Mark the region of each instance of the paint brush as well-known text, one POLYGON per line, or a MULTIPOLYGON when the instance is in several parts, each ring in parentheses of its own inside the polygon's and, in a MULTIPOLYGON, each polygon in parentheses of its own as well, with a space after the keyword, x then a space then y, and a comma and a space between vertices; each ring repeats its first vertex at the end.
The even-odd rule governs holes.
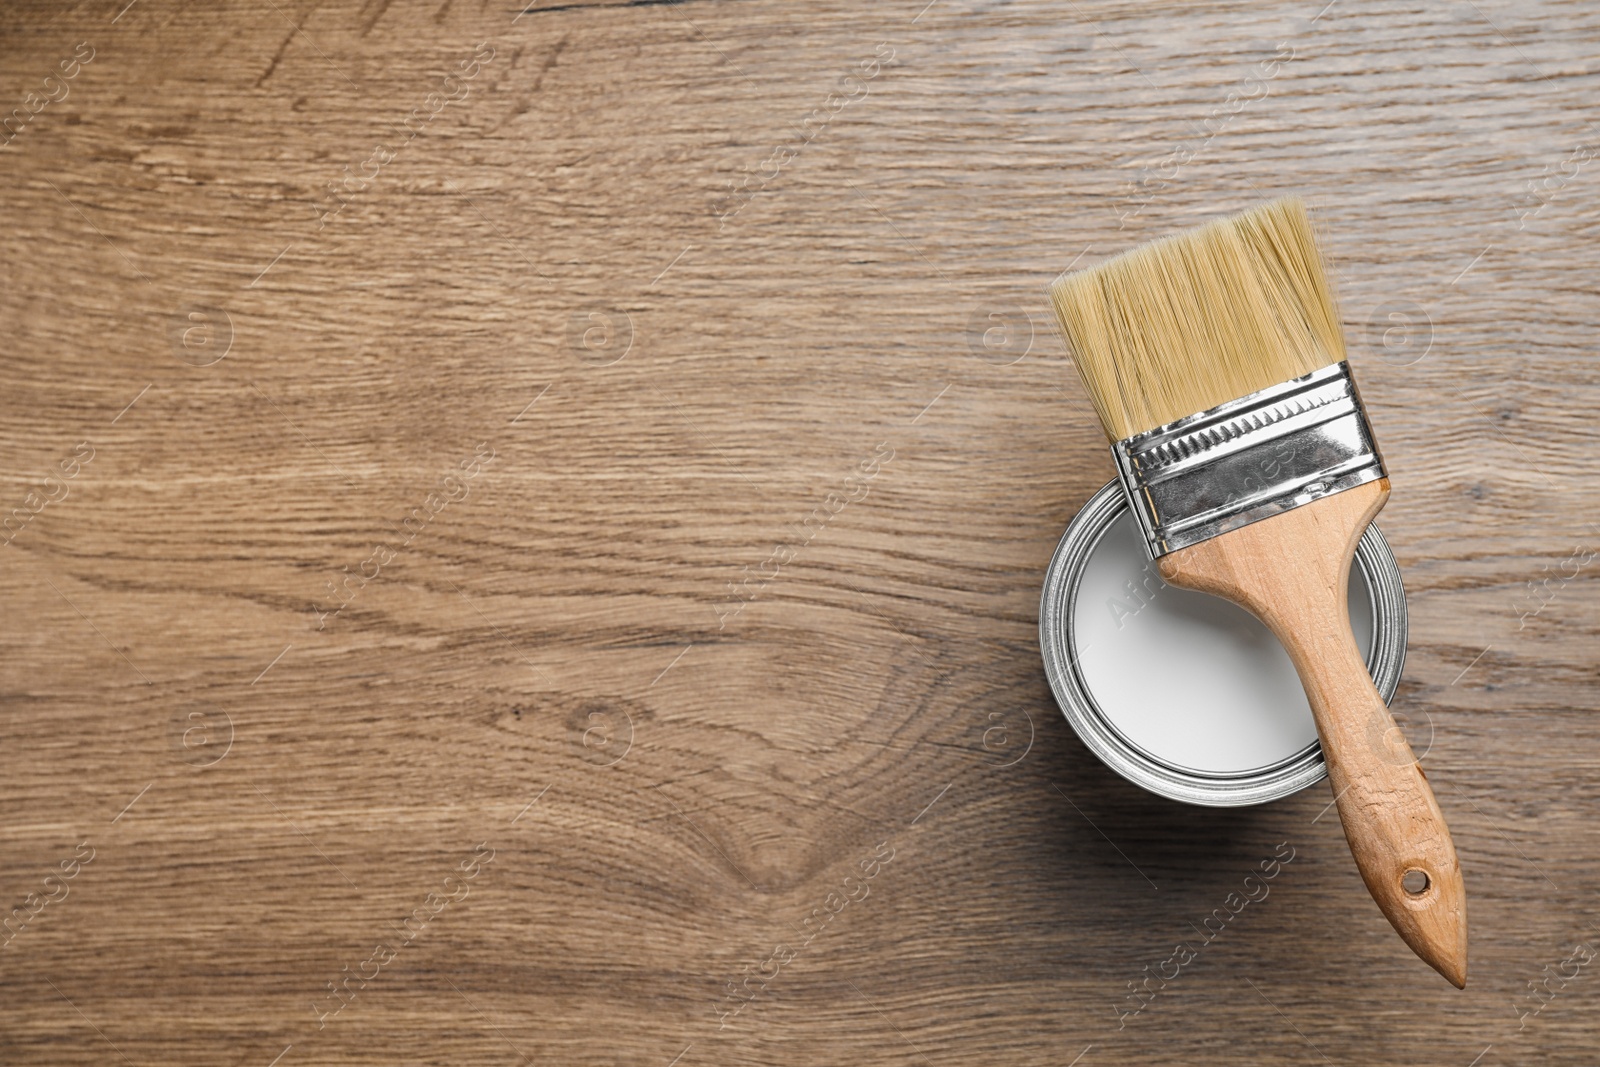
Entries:
POLYGON ((1053 304, 1103 428, 1148 553, 1167 583, 1224 597, 1255 614, 1285 646, 1309 698, 1348 843, 1370 894, 1408 946, 1455 985, 1464 988, 1467 965, 1465 893, 1452 839, 1426 778, 1367 671, 1348 623, 1347 582, 1356 543, 1389 494, 1389 480, 1348 365, 1337 311, 1303 201, 1291 197, 1137 248, 1094 268, 1062 276, 1050 288, 1053 304))

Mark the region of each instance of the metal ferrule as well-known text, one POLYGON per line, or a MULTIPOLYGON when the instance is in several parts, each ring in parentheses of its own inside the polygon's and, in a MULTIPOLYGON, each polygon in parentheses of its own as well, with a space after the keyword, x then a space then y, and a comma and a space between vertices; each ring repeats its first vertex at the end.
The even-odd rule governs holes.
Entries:
POLYGON ((1110 449, 1151 560, 1226 532, 1387 476, 1347 363, 1342 362, 1114 443, 1110 449))

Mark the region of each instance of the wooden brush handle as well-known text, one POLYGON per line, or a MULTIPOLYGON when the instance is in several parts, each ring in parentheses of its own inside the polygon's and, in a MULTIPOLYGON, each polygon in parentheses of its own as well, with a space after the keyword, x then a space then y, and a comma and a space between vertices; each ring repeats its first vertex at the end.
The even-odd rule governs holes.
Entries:
POLYGON ((1464 987, 1468 962, 1464 886, 1451 836, 1424 774, 1371 679, 1350 629, 1347 598, 1348 571, 1360 536, 1389 495, 1387 478, 1342 492, 1171 553, 1158 562, 1167 583, 1219 595, 1250 610, 1280 639, 1297 669, 1313 711, 1347 840, 1370 893, 1407 945, 1457 987, 1464 987), (1426 875, 1426 889, 1410 893, 1404 884, 1409 871, 1426 875))

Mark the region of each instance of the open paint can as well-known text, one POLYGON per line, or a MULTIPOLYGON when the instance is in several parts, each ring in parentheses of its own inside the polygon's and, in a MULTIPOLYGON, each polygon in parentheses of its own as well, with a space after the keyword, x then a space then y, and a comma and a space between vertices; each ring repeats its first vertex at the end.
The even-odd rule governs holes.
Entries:
MULTIPOLYGON (((1166 585, 1143 549, 1121 483, 1113 480, 1090 499, 1067 528, 1048 567, 1040 606, 1040 641, 1047 678, 1065 717, 1090 750, 1120 775, 1152 792, 1178 801, 1207 806, 1244 806, 1284 797, 1324 779, 1326 768, 1309 704, 1286 652, 1266 627, 1242 608, 1215 596, 1166 585)), ((1348 582, 1351 627, 1380 696, 1389 703, 1401 676, 1407 633, 1406 607, 1397 561, 1374 523, 1360 539, 1348 582)))

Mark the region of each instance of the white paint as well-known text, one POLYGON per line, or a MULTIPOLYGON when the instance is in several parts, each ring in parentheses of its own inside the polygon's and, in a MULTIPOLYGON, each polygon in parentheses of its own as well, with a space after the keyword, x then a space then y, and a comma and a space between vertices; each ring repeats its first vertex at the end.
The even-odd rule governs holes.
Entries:
MULTIPOLYGON (((1256 770, 1291 757, 1311 744, 1317 736, 1309 705, 1287 654, 1266 628, 1245 610, 1217 597, 1165 585, 1139 545, 1129 514, 1115 520, 1090 555, 1078 592, 1074 622, 1079 670, 1104 715, 1127 740, 1167 763, 1206 773, 1235 773, 1256 770)), ((1371 634, 1370 593, 1357 565, 1352 564, 1349 593, 1352 628, 1364 657, 1370 649, 1371 634)))

